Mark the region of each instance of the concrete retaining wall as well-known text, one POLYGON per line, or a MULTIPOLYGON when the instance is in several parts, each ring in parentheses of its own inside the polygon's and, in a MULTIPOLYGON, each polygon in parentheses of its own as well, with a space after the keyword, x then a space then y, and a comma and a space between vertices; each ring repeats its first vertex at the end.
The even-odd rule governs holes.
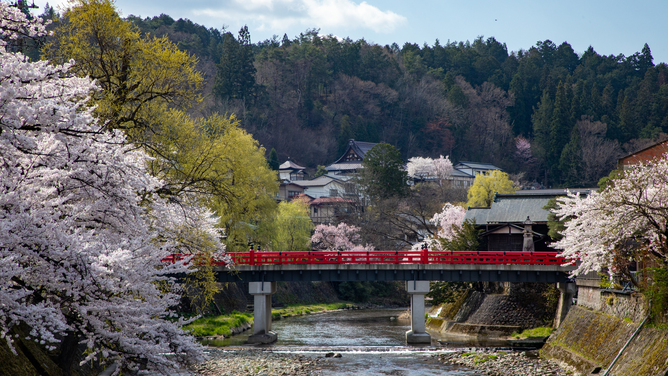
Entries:
MULTIPOLYGON (((573 306, 561 326, 549 339, 541 351, 542 356, 563 361, 577 368, 579 372, 589 375, 595 367, 600 367, 604 370, 608 367, 621 349, 637 328, 639 324, 597 311, 592 310, 579 306, 573 306)), ((668 368, 668 331, 647 327, 642 329, 638 335, 630 344, 611 371, 610 375, 662 376, 667 374, 668 368)))

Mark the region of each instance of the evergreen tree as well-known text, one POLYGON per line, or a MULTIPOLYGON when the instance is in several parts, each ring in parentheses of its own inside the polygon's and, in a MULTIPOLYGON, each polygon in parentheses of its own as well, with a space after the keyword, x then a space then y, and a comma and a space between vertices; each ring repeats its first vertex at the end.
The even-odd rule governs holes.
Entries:
POLYGON ((569 136, 573 127, 571 122, 569 96, 570 91, 569 86, 560 81, 557 90, 555 98, 553 112, 550 127, 550 137, 551 141, 547 150, 546 157, 546 161, 554 183, 558 182, 560 177, 559 161, 563 149, 569 140, 569 136))
POLYGON ((365 194, 373 200, 385 199, 393 197, 402 197, 407 193, 408 185, 408 181, 407 172, 403 169, 404 164, 399 151, 392 145, 385 143, 378 143, 367 152, 362 163, 363 170, 360 176, 360 181, 365 194))
POLYGON ((250 36, 247 26, 240 28, 238 40, 229 32, 223 35, 222 55, 221 55, 214 86, 214 93, 220 99, 251 99, 255 91, 255 69, 250 36))
POLYGON ((278 171, 280 166, 279 160, 275 148, 272 148, 269 155, 268 162, 270 168, 275 171, 278 171))
POLYGON ((551 138, 550 125, 553 113, 553 107, 554 105, 548 89, 545 89, 541 97, 538 107, 532 116, 533 129, 533 133, 535 141, 536 151, 536 155, 538 159, 545 163, 546 161, 548 149, 550 148, 551 138))

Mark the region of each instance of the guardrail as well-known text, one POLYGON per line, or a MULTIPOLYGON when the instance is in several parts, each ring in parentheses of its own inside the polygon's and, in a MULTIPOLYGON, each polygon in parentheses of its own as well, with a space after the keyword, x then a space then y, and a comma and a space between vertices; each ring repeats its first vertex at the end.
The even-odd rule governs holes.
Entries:
MULTIPOLYGON (((307 265, 322 264, 507 264, 530 265, 560 265, 567 264, 568 260, 562 257, 558 257, 556 252, 498 252, 476 251, 431 251, 424 249, 420 251, 342 251, 274 252, 254 251, 228 253, 234 265, 284 265, 303 264, 307 265)), ((184 258, 180 255, 173 255, 162 260, 164 262, 174 262, 184 258)), ((225 262, 212 261, 218 265, 225 265, 225 262)))

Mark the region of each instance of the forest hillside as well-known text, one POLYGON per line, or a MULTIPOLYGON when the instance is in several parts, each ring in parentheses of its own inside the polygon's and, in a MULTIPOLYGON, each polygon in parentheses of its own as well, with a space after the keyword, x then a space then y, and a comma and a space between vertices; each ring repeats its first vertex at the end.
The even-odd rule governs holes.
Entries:
MULTIPOLYGON (((503 41, 481 36, 473 41, 426 44, 382 45, 319 34, 319 30, 308 30, 293 38, 285 36, 252 43, 250 30, 244 27, 237 33, 205 27, 184 19, 175 19, 165 14, 152 18, 126 17, 141 33, 167 37, 181 48, 199 58, 198 67, 205 77, 203 105, 193 110, 196 115, 207 116, 213 113, 235 113, 244 128, 268 150, 275 148, 281 161, 289 158, 309 168, 329 164, 340 155, 349 139, 371 142, 387 142, 397 147, 404 157, 449 155, 451 160, 490 162, 513 174, 525 184, 535 182, 545 187, 576 187, 593 186, 615 166, 617 158, 654 142, 668 131, 668 68, 665 63, 654 63, 649 45, 639 46, 640 51, 630 56, 599 55, 592 46, 580 54, 567 42, 540 41, 519 51, 509 51, 503 41)), ((64 23, 52 9, 47 8, 43 15, 64 23)))

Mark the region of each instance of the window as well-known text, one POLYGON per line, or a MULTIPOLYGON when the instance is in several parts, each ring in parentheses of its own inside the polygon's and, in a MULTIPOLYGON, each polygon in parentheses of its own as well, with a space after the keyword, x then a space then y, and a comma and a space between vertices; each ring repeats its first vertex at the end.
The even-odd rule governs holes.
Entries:
POLYGON ((332 197, 337 197, 338 195, 338 190, 336 189, 330 189, 329 192, 329 196, 332 197))

